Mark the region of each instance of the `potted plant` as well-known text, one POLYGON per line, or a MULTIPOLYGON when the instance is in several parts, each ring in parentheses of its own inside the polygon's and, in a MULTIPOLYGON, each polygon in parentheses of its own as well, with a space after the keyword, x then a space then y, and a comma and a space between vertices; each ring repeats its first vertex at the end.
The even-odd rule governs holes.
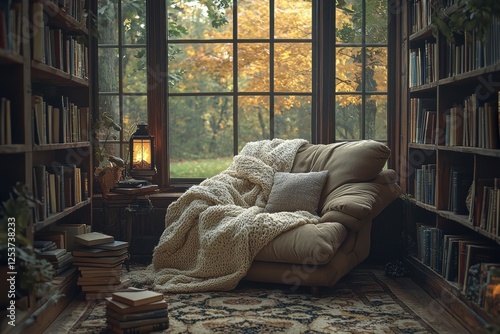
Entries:
POLYGON ((93 125, 93 129, 96 133, 100 133, 104 135, 104 139, 96 144, 94 150, 96 159, 100 164, 95 168, 94 175, 97 179, 101 187, 103 194, 107 194, 121 177, 125 165, 124 160, 117 156, 107 153, 107 144, 109 139, 117 139, 117 136, 112 131, 121 131, 121 127, 116 123, 108 112, 103 112, 100 118, 96 120, 93 125))
POLYGON ((456 34, 460 35, 466 32, 475 32, 480 41, 484 41, 488 30, 492 22, 493 17, 500 17, 500 1, 496 0, 458 0, 452 8, 448 8, 447 1, 441 0, 431 0, 432 12, 432 25, 435 36, 439 30, 449 42, 453 42, 456 34))

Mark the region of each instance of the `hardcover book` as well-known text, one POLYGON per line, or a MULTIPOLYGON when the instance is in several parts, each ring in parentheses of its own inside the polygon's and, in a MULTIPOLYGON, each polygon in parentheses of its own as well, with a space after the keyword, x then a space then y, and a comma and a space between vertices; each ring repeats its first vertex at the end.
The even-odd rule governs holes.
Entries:
POLYGON ((106 299, 106 308, 120 314, 127 314, 141 312, 145 312, 168 308, 167 307, 168 305, 165 299, 159 301, 145 304, 137 306, 132 306, 115 300, 110 297, 106 299))
POLYGON ((112 295, 113 300, 117 301, 133 306, 137 306, 154 302, 163 300, 164 298, 163 294, 156 292, 148 290, 137 289, 133 288, 129 288, 128 291, 122 291, 114 293, 112 295))
POLYGON ((75 242, 87 246, 92 246, 109 243, 114 241, 114 237, 109 235, 104 234, 99 232, 92 232, 88 233, 75 236, 75 242))

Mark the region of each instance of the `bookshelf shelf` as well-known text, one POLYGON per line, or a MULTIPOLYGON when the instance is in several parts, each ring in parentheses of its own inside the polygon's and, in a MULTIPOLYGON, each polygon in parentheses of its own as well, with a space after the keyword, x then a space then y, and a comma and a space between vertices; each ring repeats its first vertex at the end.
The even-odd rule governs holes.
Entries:
POLYGON ((438 146, 438 150, 446 151, 455 152, 485 156, 493 157, 498 158, 500 157, 500 150, 496 149, 488 149, 472 147, 460 146, 438 146))
POLYGON ((43 3, 44 7, 44 11, 48 14, 49 18, 49 22, 52 26, 64 28, 67 31, 73 33, 78 33, 84 35, 88 35, 88 31, 85 21, 81 22, 77 20, 66 12, 64 9, 60 8, 52 2, 48 0, 38 0, 38 2, 43 3))
POLYGON ((11 144, 9 145, 0 145, 0 154, 5 154, 22 153, 27 152, 29 149, 27 145, 21 144, 11 144))
POLYGON ((406 258, 412 273, 412 278, 423 286, 427 286, 435 295, 439 296, 438 300, 443 304, 443 306, 450 310, 452 315, 463 324, 467 327, 482 328, 489 324, 495 323, 495 319, 489 314, 465 297, 456 283, 448 281, 434 270, 420 261, 419 259, 410 256, 406 258))
POLYGON ((34 230, 35 232, 39 231, 48 226, 56 222, 78 210, 83 207, 88 206, 91 204, 91 199, 87 199, 71 207, 69 207, 60 212, 52 214, 44 220, 39 222, 34 223, 34 230))
POLYGON ((67 143, 45 144, 40 144, 42 145, 35 144, 33 147, 33 151, 48 151, 59 150, 70 149, 79 148, 90 147, 90 142, 77 142, 73 143, 67 143))
POLYGON ((34 82, 45 84, 47 83, 58 86, 68 86, 77 87, 88 88, 89 84, 88 80, 87 80, 73 76, 71 74, 64 71, 34 60, 33 59, 31 63, 32 73, 32 78, 34 82))
MULTIPOLYGON (((407 127, 406 142, 402 151, 407 162, 404 188, 411 200, 407 201, 411 215, 407 216, 408 233, 414 237, 413 256, 409 256, 409 261, 421 277, 422 287, 438 298, 443 290, 452 292, 461 306, 447 305, 449 309, 473 331, 480 325, 496 321, 500 326, 500 313, 493 315, 490 305, 483 300, 481 307, 466 298, 469 292, 485 293, 485 289, 480 290, 465 280, 470 268, 475 265, 479 271, 484 270, 482 288, 490 283, 490 289, 500 277, 481 263, 494 262, 500 268, 500 109, 500 50, 490 45, 494 41, 483 43, 477 40, 474 34, 464 34, 451 45, 443 34, 434 35, 430 23, 429 8, 431 0, 412 0, 403 3, 401 42, 403 55, 401 74, 403 85, 403 109, 406 113, 402 117, 401 127, 407 127), (452 258, 458 262, 457 244, 461 247, 462 266, 458 268, 448 266, 446 277, 458 283, 450 282, 433 269, 439 261, 444 262, 444 253, 453 249, 452 258), (428 252, 430 242, 433 249, 428 252), (463 257, 469 258, 465 264, 463 257)), ((497 36, 500 31, 500 18, 493 18, 488 36, 497 36)), ((459 9, 454 5, 445 11, 450 13, 459 9)))
POLYGON ((427 204, 417 200, 413 199, 411 200, 415 203, 414 204, 431 212, 437 213, 436 212, 438 211, 435 206, 427 204))
POLYGON ((417 32, 414 33, 410 35, 409 40, 412 42, 422 41, 427 39, 432 38, 432 28, 431 26, 427 26, 417 32))
POLYGON ((432 151, 436 151, 437 148, 436 145, 430 144, 423 144, 413 143, 409 143, 409 147, 413 149, 427 150, 432 151))
POLYGON ((11 64, 23 64, 23 56, 6 49, 0 48, 0 64, 8 65, 11 64))

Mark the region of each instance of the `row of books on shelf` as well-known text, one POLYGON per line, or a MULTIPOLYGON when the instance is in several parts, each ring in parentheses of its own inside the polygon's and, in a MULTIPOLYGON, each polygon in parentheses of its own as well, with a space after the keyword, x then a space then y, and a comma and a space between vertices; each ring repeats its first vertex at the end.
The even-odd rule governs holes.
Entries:
POLYGON ((4 97, 0 97, 0 145, 12 144, 12 121, 11 116, 12 118, 11 107, 11 101, 4 97))
POLYGON ((414 196, 417 201, 427 204, 431 205, 435 205, 435 199, 436 177, 436 164, 424 164, 415 170, 414 187, 414 196))
POLYGON ((471 197, 472 206, 469 218, 473 225, 480 228, 480 229, 493 235, 493 236, 500 237, 500 178, 485 178, 483 179, 479 179, 474 181, 471 197))
POLYGON ((449 171, 448 190, 448 199, 447 208, 455 214, 460 215, 468 215, 470 208, 467 203, 467 197, 468 197, 472 182, 471 173, 460 166, 451 166, 449 171))
POLYGON ((56 162, 52 166, 38 165, 33 166, 33 176, 34 192, 37 202, 35 213, 36 221, 44 221, 51 215, 63 211, 65 208, 73 206, 89 198, 89 176, 87 172, 81 170, 81 168, 71 164, 63 165, 56 162))
POLYGON ((33 10, 32 48, 32 59, 41 62, 70 74, 78 78, 87 79, 89 71, 89 60, 88 47, 81 40, 78 36, 69 35, 58 28, 49 26, 47 15, 44 15, 44 7, 43 3, 33 3, 33 10))
POLYGON ((498 39, 500 32, 500 19, 492 16, 490 25, 483 40, 474 32, 465 32, 461 35, 457 35, 454 42, 447 43, 443 62, 441 63, 443 67, 443 77, 449 77, 496 64, 500 62, 500 42, 498 39))
MULTIPOLYGON (((41 231, 37 232, 34 237, 34 249, 38 257, 44 258, 50 262, 54 268, 55 274, 54 280, 59 284, 64 284, 69 279, 67 276, 68 272, 67 271, 74 268, 74 258, 72 252, 75 248, 75 237, 78 235, 89 233, 91 229, 90 225, 74 223, 72 224, 54 224, 41 231), (63 281, 60 276, 66 277, 63 281)), ((76 272, 76 270, 71 271, 76 272)))
POLYGON ((434 82, 439 78, 438 73, 438 54, 436 44, 435 42, 430 42, 426 40, 423 47, 410 49, 409 76, 409 87, 416 87, 434 82))
POLYGON ((0 49, 5 49, 17 54, 21 54, 22 37, 21 39, 22 23, 22 3, 9 0, 0 1, 0 49))
POLYGON ((474 147, 490 149, 498 149, 500 145, 500 91, 492 94, 495 98, 488 101, 481 102, 477 94, 475 93, 465 98, 463 104, 458 104, 446 110, 444 116, 444 125, 438 125, 444 131, 437 131, 438 123, 438 117, 436 111, 436 99, 430 98, 410 98, 410 107, 409 134, 411 142, 421 144, 443 144, 446 146, 459 146, 474 147))
POLYGON ((457 38, 452 42, 446 42, 443 51, 443 55, 439 55, 435 40, 425 40, 422 46, 410 49, 409 70, 409 87, 416 87, 434 82, 439 79, 450 77, 479 69, 485 67, 494 65, 500 62, 500 42, 497 37, 500 33, 500 18, 493 17, 490 25, 483 40, 480 39, 475 32, 464 32, 461 38, 457 38))
POLYGON ((51 104, 44 100, 44 97, 40 95, 32 95, 32 106, 34 121, 33 134, 36 144, 42 144, 65 143, 87 141, 90 139, 89 131, 90 129, 90 112, 88 107, 78 107, 75 103, 69 102, 68 97, 62 96, 60 103, 55 104, 51 104))
POLYGON ((417 32, 425 28, 431 24, 432 9, 431 4, 431 0, 412 0, 411 5, 411 14, 410 18, 411 32, 412 34, 417 32))
POLYGON ((500 287, 500 257, 499 246, 486 240, 475 239, 469 235, 449 234, 438 228, 417 223, 417 255, 419 260, 447 280, 456 283, 460 291, 480 307, 491 313, 495 312, 500 313, 500 309, 494 310, 493 305, 494 300, 493 289, 500 287))
POLYGON ((49 0, 56 5, 65 13, 73 18, 79 22, 85 22, 85 0, 49 0))
MULTIPOLYGON (((446 114, 446 138, 445 143, 448 142, 450 146, 460 146, 475 147, 491 149, 497 149, 500 145, 500 106, 499 99, 487 101, 481 103, 478 95, 475 93, 464 99, 463 105, 458 105, 449 109, 446 114)), ((500 97, 500 91, 493 95, 500 97)))

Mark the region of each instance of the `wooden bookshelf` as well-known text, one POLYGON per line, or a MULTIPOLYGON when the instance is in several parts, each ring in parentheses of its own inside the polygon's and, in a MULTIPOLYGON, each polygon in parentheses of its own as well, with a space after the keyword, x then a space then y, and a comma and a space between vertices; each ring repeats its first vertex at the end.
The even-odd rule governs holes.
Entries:
MULTIPOLYGON (((469 271, 462 262, 460 269, 451 268, 446 258, 459 260, 448 254, 452 247, 443 245, 444 235, 460 235, 460 239, 472 238, 490 247, 485 253, 484 260, 478 259, 478 263, 489 261, 500 264, 500 241, 499 205, 500 189, 494 187, 485 191, 483 186, 490 182, 477 180, 500 180, 500 94, 498 85, 489 84, 500 80, 500 51, 476 41, 473 45, 463 37, 451 47, 445 37, 433 32, 432 22, 427 20, 430 1, 426 0, 403 1, 402 24, 402 46, 403 56, 401 75, 404 87, 402 100, 407 105, 406 114, 402 119, 407 119, 406 141, 401 157, 407 162, 405 169, 404 191, 408 196, 407 205, 409 206, 406 225, 411 239, 412 251, 407 260, 412 272, 412 277, 428 292, 438 300, 442 299, 441 306, 445 307, 473 332, 491 323, 500 324, 500 316, 486 311, 482 301, 474 298, 473 287, 454 279, 445 279, 444 269, 469 271), (432 133, 432 141, 422 140, 422 133, 432 133), (423 190, 434 200, 429 202, 421 196, 423 190), (430 112, 436 112, 435 122, 428 121, 430 112), (491 194, 491 201, 486 201, 480 193, 491 194), (422 176, 422 171, 431 171, 435 167, 436 173, 422 176), (432 44, 436 54, 428 54, 428 46, 432 44)), ((490 31, 496 37, 500 32, 500 20, 495 20, 490 31)), ((463 256, 472 256, 473 247, 463 246, 463 256)), ((447 11, 457 10, 455 5, 447 11)))
MULTIPOLYGON (((90 140, 90 125, 92 101, 89 55, 93 37, 89 33, 90 29, 86 11, 95 4, 95 0, 70 0, 72 11, 58 6, 58 1, 42 0, 10 0, 2 2, 2 6, 12 5, 16 10, 14 15, 20 20, 19 31, 11 34, 16 37, 5 47, 0 46, 0 97, 8 100, 10 104, 10 116, 11 138, 2 138, 0 145, 0 158, 4 162, 0 167, 2 190, 0 200, 6 200, 17 182, 25 183, 34 195, 38 195, 33 169, 35 165, 45 166, 48 173, 53 166, 70 166, 89 176, 87 192, 82 193, 83 186, 74 173, 67 177, 73 182, 66 190, 57 182, 58 208, 46 213, 46 219, 40 219, 33 209, 32 222, 27 231, 26 237, 32 242, 39 234, 51 229, 52 225, 62 223, 82 223, 92 226, 92 146, 90 140), (40 129, 50 140, 43 144, 37 143, 37 127, 32 96, 42 96, 44 103, 39 113, 44 123, 40 129), (61 119, 49 117, 49 105, 60 110, 61 119), (53 34, 56 29, 62 39, 45 38, 45 34, 53 34), (65 194, 72 200, 63 207, 60 201, 65 194), (33 59, 34 51, 43 53, 42 61, 33 59), (76 118, 81 114, 88 115, 88 121, 76 118), (58 58, 58 66, 47 60, 58 58), (34 45, 43 46, 41 50, 35 50, 34 45), (74 111, 73 118, 69 119, 68 113, 74 111), (67 136, 63 136, 63 127, 67 136)), ((56 288, 47 296, 38 298, 32 293, 18 300, 16 327, 2 329, 2 333, 17 332, 42 333, 79 292, 75 276, 56 288), (52 295, 63 295, 55 304, 48 300, 52 295)), ((57 191, 41 183, 41 193, 45 194, 57 191)), ((8 127, 2 122, 2 137, 8 127)))

